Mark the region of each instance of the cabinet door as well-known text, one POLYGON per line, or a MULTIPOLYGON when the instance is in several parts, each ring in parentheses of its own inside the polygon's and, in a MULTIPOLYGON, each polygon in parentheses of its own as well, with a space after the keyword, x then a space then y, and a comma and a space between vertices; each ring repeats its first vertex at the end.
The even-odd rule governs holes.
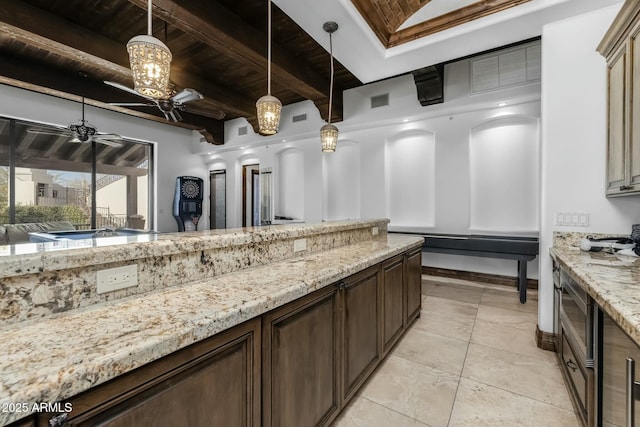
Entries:
POLYGON ((626 185, 625 167, 626 149, 625 141, 626 137, 626 110, 625 106, 626 68, 627 56, 625 44, 609 62, 608 75, 608 127, 607 160, 607 195, 614 194, 621 192, 620 187, 626 185))
POLYGON ((631 130, 629 138, 628 157, 629 182, 630 192, 636 192, 640 191, 640 42, 637 37, 640 36, 640 26, 636 26, 635 32, 629 41, 632 58, 632 67, 631 78, 635 79, 631 83, 631 102, 629 108, 631 108, 631 130))
POLYGON ((71 400, 73 410, 66 426, 108 426, 113 427, 146 426, 260 426, 260 398, 259 379, 260 349, 259 320, 247 322, 212 338, 191 346, 96 388, 71 400))
POLYGON ((422 260, 422 250, 420 248, 407 255, 406 264, 406 281, 407 285, 406 294, 406 302, 407 324, 420 315, 422 294, 421 290, 422 286, 421 278, 422 260))
POLYGON ((337 414, 341 403, 339 399, 339 354, 340 322, 337 301, 337 290, 335 286, 329 286, 266 314, 263 319, 263 427, 292 427, 328 425, 337 414))
MULTIPOLYGON (((627 379, 626 360, 628 356, 636 361, 636 382, 640 373, 640 350, 635 344, 615 322, 607 316, 603 316, 602 359, 602 366, 600 370, 602 377, 602 388, 601 392, 602 406, 602 427, 617 426, 622 427, 626 426, 626 387, 627 379)), ((640 426, 640 405, 635 400, 636 426, 640 426)))
POLYGON ((344 334, 343 341, 343 398, 348 401, 373 370, 381 358, 379 335, 381 320, 381 292, 379 276, 380 272, 379 264, 346 279, 344 288, 343 307, 344 334))
POLYGON ((383 284, 383 352, 386 354, 399 338, 403 331, 405 325, 404 304, 403 298, 404 294, 404 270, 403 255, 399 255, 382 264, 383 284))

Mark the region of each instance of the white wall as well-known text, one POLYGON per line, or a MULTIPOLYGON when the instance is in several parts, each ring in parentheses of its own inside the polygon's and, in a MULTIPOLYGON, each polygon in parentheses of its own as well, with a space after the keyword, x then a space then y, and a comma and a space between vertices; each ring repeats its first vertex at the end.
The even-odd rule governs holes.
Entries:
MULTIPOLYGON (((418 102, 415 84, 410 74, 352 89, 344 93, 344 121, 337 123, 340 133, 338 148, 334 154, 320 152, 319 130, 323 123, 315 106, 309 101, 284 107, 278 135, 270 137, 257 136, 249 127, 246 135, 239 135, 237 130, 248 125, 243 118, 225 123, 226 145, 213 149, 207 160, 210 170, 216 169, 218 164, 226 164, 228 181, 241 172, 236 167, 239 158, 257 157, 261 167, 273 167, 275 214, 290 216, 309 222, 359 217, 363 218, 386 217, 391 219, 390 228, 399 231, 454 233, 538 233, 538 126, 540 114, 540 82, 470 95, 469 60, 446 65, 445 103, 423 107, 418 102), (510 203, 500 207, 512 220, 508 228, 498 229, 481 224, 471 228, 472 179, 470 165, 472 130, 486 127, 504 130, 508 136, 519 136, 508 130, 514 117, 526 126, 535 123, 526 142, 532 144, 521 158, 530 157, 524 180, 515 182, 528 185, 526 209, 510 203), (370 109, 370 96, 389 93, 389 106, 370 109), (293 123, 291 117, 307 113, 307 120, 293 123), (499 108, 498 103, 506 101, 508 105, 499 108)), ((514 276, 518 273, 516 261, 428 254, 423 259, 423 265, 514 276)), ((241 190, 228 185, 227 218, 229 228, 239 223, 238 209, 233 207, 241 190)), ((528 277, 537 278, 537 264, 533 263, 528 277)))
POLYGON ((605 198, 607 109, 606 90, 606 61, 595 50, 621 6, 617 5, 548 25, 543 29, 542 110, 543 130, 542 134, 541 203, 541 253, 540 257, 539 328, 544 331, 552 331, 553 290, 551 272, 551 262, 548 251, 552 244, 552 231, 563 231, 629 234, 633 223, 640 223, 640 197, 605 198), (554 225, 555 212, 587 212, 591 215, 589 227, 562 227, 554 225))
MULTIPOLYGON (((172 205, 175 186, 175 177, 183 175, 191 175, 203 178, 205 182, 205 194, 208 194, 208 170, 199 154, 194 154, 194 140, 199 140, 199 136, 193 131, 142 119, 86 105, 86 118, 102 132, 116 133, 128 138, 153 144, 155 157, 154 170, 156 178, 154 211, 156 217, 155 230, 163 232, 178 231, 177 223, 172 215, 172 205)), ((0 85, 0 116, 21 119, 43 123, 66 126, 70 123, 78 120, 81 116, 81 105, 78 103, 5 85, 0 85)), ((203 203, 203 217, 199 225, 199 229, 208 228, 208 203, 203 203)))

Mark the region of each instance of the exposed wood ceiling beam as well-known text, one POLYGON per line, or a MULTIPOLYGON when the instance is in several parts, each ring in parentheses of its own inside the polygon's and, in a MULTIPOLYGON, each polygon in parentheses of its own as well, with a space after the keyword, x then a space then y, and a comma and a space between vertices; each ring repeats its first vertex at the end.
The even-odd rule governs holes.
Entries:
MULTIPOLYGON (((198 123, 192 124, 181 122, 167 122, 165 119, 155 115, 108 104, 89 98, 85 98, 85 104, 95 106, 100 108, 133 116, 165 124, 170 123, 175 126, 198 131, 206 138, 207 142, 214 144, 223 144, 223 138, 213 140, 212 136, 217 135, 221 135, 219 130, 224 128, 224 122, 211 119, 206 124, 198 123)), ((77 102, 81 102, 81 97, 72 95, 66 92, 57 90, 41 85, 23 82, 14 78, 5 77, 0 75, 0 83, 61 98, 77 102)), ((192 116, 194 122, 199 120, 204 122, 206 118, 199 116, 192 116)), ((0 67, 0 74, 4 68, 0 67)), ((188 116, 188 114, 183 114, 183 116, 188 116)))
POLYGON ((65 143, 68 139, 67 135, 63 135, 56 137, 55 141, 47 150, 44 155, 44 157, 50 157, 60 149, 65 143))
MULTIPOLYGON (((24 3, 11 1, 0 3, 0 37, 8 38, 43 50, 79 64, 79 70, 83 65, 97 68, 124 84, 130 84, 131 78, 126 50, 121 44, 24 3), (59 31, 63 27, 66 31, 59 31)), ((230 111, 242 116, 249 117, 255 114, 255 101, 221 86, 216 85, 183 71, 175 75, 174 82, 181 87, 194 87, 213 103, 217 104, 221 110, 230 111)))
MULTIPOLYGON (((174 0, 153 0, 153 13, 166 22, 223 54, 233 58, 239 62, 250 66, 259 71, 265 70, 266 58, 266 35, 245 23, 242 19, 216 1, 184 0, 178 2, 174 0), (257 51, 256 46, 265 47, 257 51)), ((314 100, 325 97, 329 85, 328 81, 305 67, 298 59, 294 58, 284 49, 272 42, 272 80, 277 81, 291 90, 308 99, 314 100)), ((147 0, 128 0, 146 11, 147 0)), ((265 21, 267 19, 265 7, 265 21)))

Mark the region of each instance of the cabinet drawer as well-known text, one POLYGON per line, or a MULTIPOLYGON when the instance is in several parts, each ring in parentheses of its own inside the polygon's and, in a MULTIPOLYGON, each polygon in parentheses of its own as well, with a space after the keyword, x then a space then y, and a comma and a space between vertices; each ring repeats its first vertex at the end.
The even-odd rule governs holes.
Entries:
POLYGON ((572 384, 573 391, 576 395, 580 409, 585 415, 586 411, 586 400, 588 395, 587 390, 587 376, 583 371, 580 365, 579 359, 575 355, 567 340, 563 330, 562 343, 562 368, 566 373, 572 384))

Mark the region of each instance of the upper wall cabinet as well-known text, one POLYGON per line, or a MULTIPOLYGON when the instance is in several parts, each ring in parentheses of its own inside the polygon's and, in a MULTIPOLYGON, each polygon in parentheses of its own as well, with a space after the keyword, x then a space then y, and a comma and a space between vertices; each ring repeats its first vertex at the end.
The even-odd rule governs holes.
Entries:
POLYGON ((596 50, 607 59, 608 71, 608 131, 607 154, 607 196, 616 196, 640 194, 640 43, 637 38, 640 33, 640 3, 636 0, 627 0, 596 50))

